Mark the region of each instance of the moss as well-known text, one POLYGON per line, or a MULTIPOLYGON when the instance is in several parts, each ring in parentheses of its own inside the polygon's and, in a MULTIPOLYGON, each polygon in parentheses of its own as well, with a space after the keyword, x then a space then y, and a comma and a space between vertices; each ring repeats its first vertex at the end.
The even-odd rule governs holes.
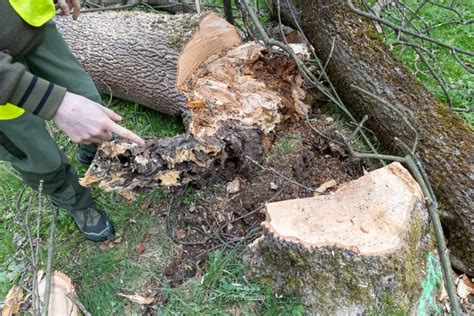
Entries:
POLYGON ((459 119, 459 117, 454 114, 448 107, 443 105, 444 104, 439 103, 436 107, 436 112, 443 120, 447 125, 448 129, 458 129, 464 132, 468 133, 472 133, 473 130, 464 121, 459 119))
POLYGON ((258 280, 260 284, 265 285, 271 286, 274 287, 275 283, 275 282, 271 277, 267 276, 261 276, 258 280))
POLYGON ((287 279, 287 284, 288 288, 292 291, 298 290, 301 286, 301 280, 297 277, 291 277, 287 279))
POLYGON ((167 40, 168 45, 175 48, 180 49, 187 43, 193 34, 193 32, 198 26, 200 20, 198 15, 188 16, 183 16, 183 21, 175 24, 175 28, 169 31, 168 35, 167 40))
POLYGON ((383 36, 377 32, 377 31, 372 28, 371 28, 367 30, 366 29, 366 34, 368 38, 372 40, 381 41, 383 38, 383 36))
POLYGON ((388 296, 382 298, 376 306, 371 308, 367 313, 368 316, 388 315, 393 316, 402 316, 407 315, 409 314, 408 309, 399 306, 399 305, 395 297, 395 300, 388 296))

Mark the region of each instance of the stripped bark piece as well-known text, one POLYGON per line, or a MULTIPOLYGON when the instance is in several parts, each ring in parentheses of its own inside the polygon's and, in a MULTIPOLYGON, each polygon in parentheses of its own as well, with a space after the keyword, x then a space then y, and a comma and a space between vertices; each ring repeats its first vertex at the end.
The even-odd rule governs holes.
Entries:
POLYGON ((419 187, 407 170, 396 162, 386 167, 373 171, 354 181, 341 185, 334 195, 328 195, 270 203, 266 207, 266 220, 262 223, 263 235, 248 247, 244 256, 246 262, 252 266, 255 275, 287 291, 298 295, 311 312, 327 314, 355 314, 373 311, 383 313, 385 308, 408 312, 414 307, 420 292, 427 255, 435 247, 431 241, 429 219, 419 187), (377 301, 382 298, 387 302, 384 306, 377 301))

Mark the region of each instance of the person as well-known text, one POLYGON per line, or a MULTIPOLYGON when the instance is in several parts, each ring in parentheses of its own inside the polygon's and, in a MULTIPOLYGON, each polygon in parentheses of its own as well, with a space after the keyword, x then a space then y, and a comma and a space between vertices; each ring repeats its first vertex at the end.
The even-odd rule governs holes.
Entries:
POLYGON ((71 15, 75 21, 80 13, 80 0, 0 0, 0 160, 9 162, 19 173, 26 184, 37 189, 42 181, 42 190, 57 207, 67 209, 86 238, 93 241, 104 241, 114 234, 114 228, 102 211, 93 202, 89 188, 80 186, 76 172, 66 157, 60 150, 46 129, 45 120, 51 120, 74 142, 79 144, 77 158, 79 162, 90 164, 96 152, 96 144, 111 140, 114 134, 142 145, 144 141, 137 135, 118 124, 122 117, 100 104, 101 98, 90 76, 82 69, 58 31, 52 19, 57 11, 65 15, 71 15))

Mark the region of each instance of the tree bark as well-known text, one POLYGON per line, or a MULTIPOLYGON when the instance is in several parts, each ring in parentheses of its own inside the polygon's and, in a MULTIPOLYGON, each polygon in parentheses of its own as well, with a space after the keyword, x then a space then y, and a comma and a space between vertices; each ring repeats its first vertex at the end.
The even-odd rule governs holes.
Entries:
POLYGON ((311 198, 284 201, 266 204, 266 219, 263 223, 263 236, 247 247, 244 258, 256 276, 275 286, 298 296, 307 308, 309 314, 321 315, 392 314, 417 314, 415 306, 420 297, 423 281, 426 277, 426 265, 434 247, 430 234, 429 215, 423 204, 422 195, 417 183, 399 163, 395 163, 374 171, 356 180, 343 184, 334 194, 322 195, 311 198))
MULTIPOLYGON (((286 23, 294 24, 293 12, 323 63, 330 58, 327 73, 346 104, 361 118, 366 114, 370 116, 366 126, 373 130, 385 148, 394 153, 401 153, 393 137, 397 137, 409 145, 413 143, 414 135, 399 115, 353 87, 355 85, 376 95, 392 104, 407 116, 420 135, 420 141, 417 152, 428 174, 439 201, 442 220, 449 244, 453 266, 474 276, 474 133, 470 127, 424 88, 410 71, 393 56, 389 50, 378 38, 375 30, 369 21, 354 14, 343 0, 282 0, 281 5, 281 14, 286 23), (335 44, 332 52, 333 40, 335 44)), ((273 14, 277 13, 277 1, 273 0, 273 14)))
POLYGON ((291 59, 280 54, 270 55, 260 43, 252 42, 240 45, 240 38, 235 28, 217 14, 164 16, 139 12, 103 12, 86 14, 78 24, 62 19, 58 20, 59 28, 81 63, 91 75, 102 91, 108 93, 110 88, 113 95, 140 103, 161 112, 183 116, 188 133, 170 138, 149 140, 143 148, 121 141, 104 144, 101 148, 82 182, 85 186, 97 183, 106 190, 118 192, 131 199, 139 190, 179 186, 189 183, 205 183, 219 176, 247 170, 246 156, 259 161, 263 152, 262 136, 271 132, 280 124, 303 117, 307 110, 306 95, 301 77, 291 59))
POLYGON ((139 103, 163 113, 173 115, 180 115, 187 102, 187 97, 180 91, 176 89, 179 69, 178 60, 184 48, 198 28, 202 28, 201 38, 209 47, 201 51, 199 46, 189 52, 194 55, 183 59, 187 64, 184 68, 188 75, 210 55, 215 54, 238 43, 240 39, 234 28, 215 14, 202 16, 195 14, 185 14, 172 16, 134 12, 99 12, 82 14, 78 23, 66 18, 57 18, 58 29, 85 70, 90 74, 100 91, 106 94, 112 93, 117 97, 139 103), (206 40, 207 34, 218 37, 218 41, 206 40), (224 41, 222 34, 227 36, 224 41))

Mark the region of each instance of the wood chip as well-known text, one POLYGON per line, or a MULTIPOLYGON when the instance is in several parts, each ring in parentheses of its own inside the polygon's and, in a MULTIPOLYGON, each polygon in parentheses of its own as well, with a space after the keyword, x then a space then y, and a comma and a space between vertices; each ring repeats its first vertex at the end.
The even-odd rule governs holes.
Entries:
POLYGON ((187 108, 192 109, 194 109, 205 108, 206 104, 204 100, 195 100, 187 103, 187 108))
POLYGON ((3 307, 1 311, 2 311, 2 316, 13 315, 18 313, 20 309, 20 307, 23 302, 23 289, 18 286, 14 285, 15 286, 12 286, 8 293, 3 307))
MULTIPOLYGON (((67 295, 74 295, 75 289, 71 279, 65 274, 59 271, 54 271, 51 276, 51 284, 49 304, 49 315, 79 316, 79 310, 77 306, 67 295)), ((42 278, 38 285, 41 303, 43 305, 44 300, 46 285, 46 278, 42 278)))
POLYGON ((474 295, 474 283, 472 283, 470 279, 464 274, 465 275, 460 276, 457 285, 457 292, 458 296, 464 299, 465 299, 470 295, 474 295))
POLYGON ((315 193, 315 197, 316 196, 325 192, 329 189, 334 187, 337 186, 337 182, 334 180, 330 180, 324 183, 316 189, 315 193))
POLYGON ((240 182, 239 178, 235 178, 234 180, 228 183, 226 187, 226 191, 231 194, 234 194, 240 191, 240 182))
POLYGON ((120 292, 116 294, 118 295, 125 298, 126 298, 135 303, 142 305, 147 305, 152 304, 155 300, 155 298, 153 297, 144 297, 138 294, 130 294, 120 293, 120 292))

